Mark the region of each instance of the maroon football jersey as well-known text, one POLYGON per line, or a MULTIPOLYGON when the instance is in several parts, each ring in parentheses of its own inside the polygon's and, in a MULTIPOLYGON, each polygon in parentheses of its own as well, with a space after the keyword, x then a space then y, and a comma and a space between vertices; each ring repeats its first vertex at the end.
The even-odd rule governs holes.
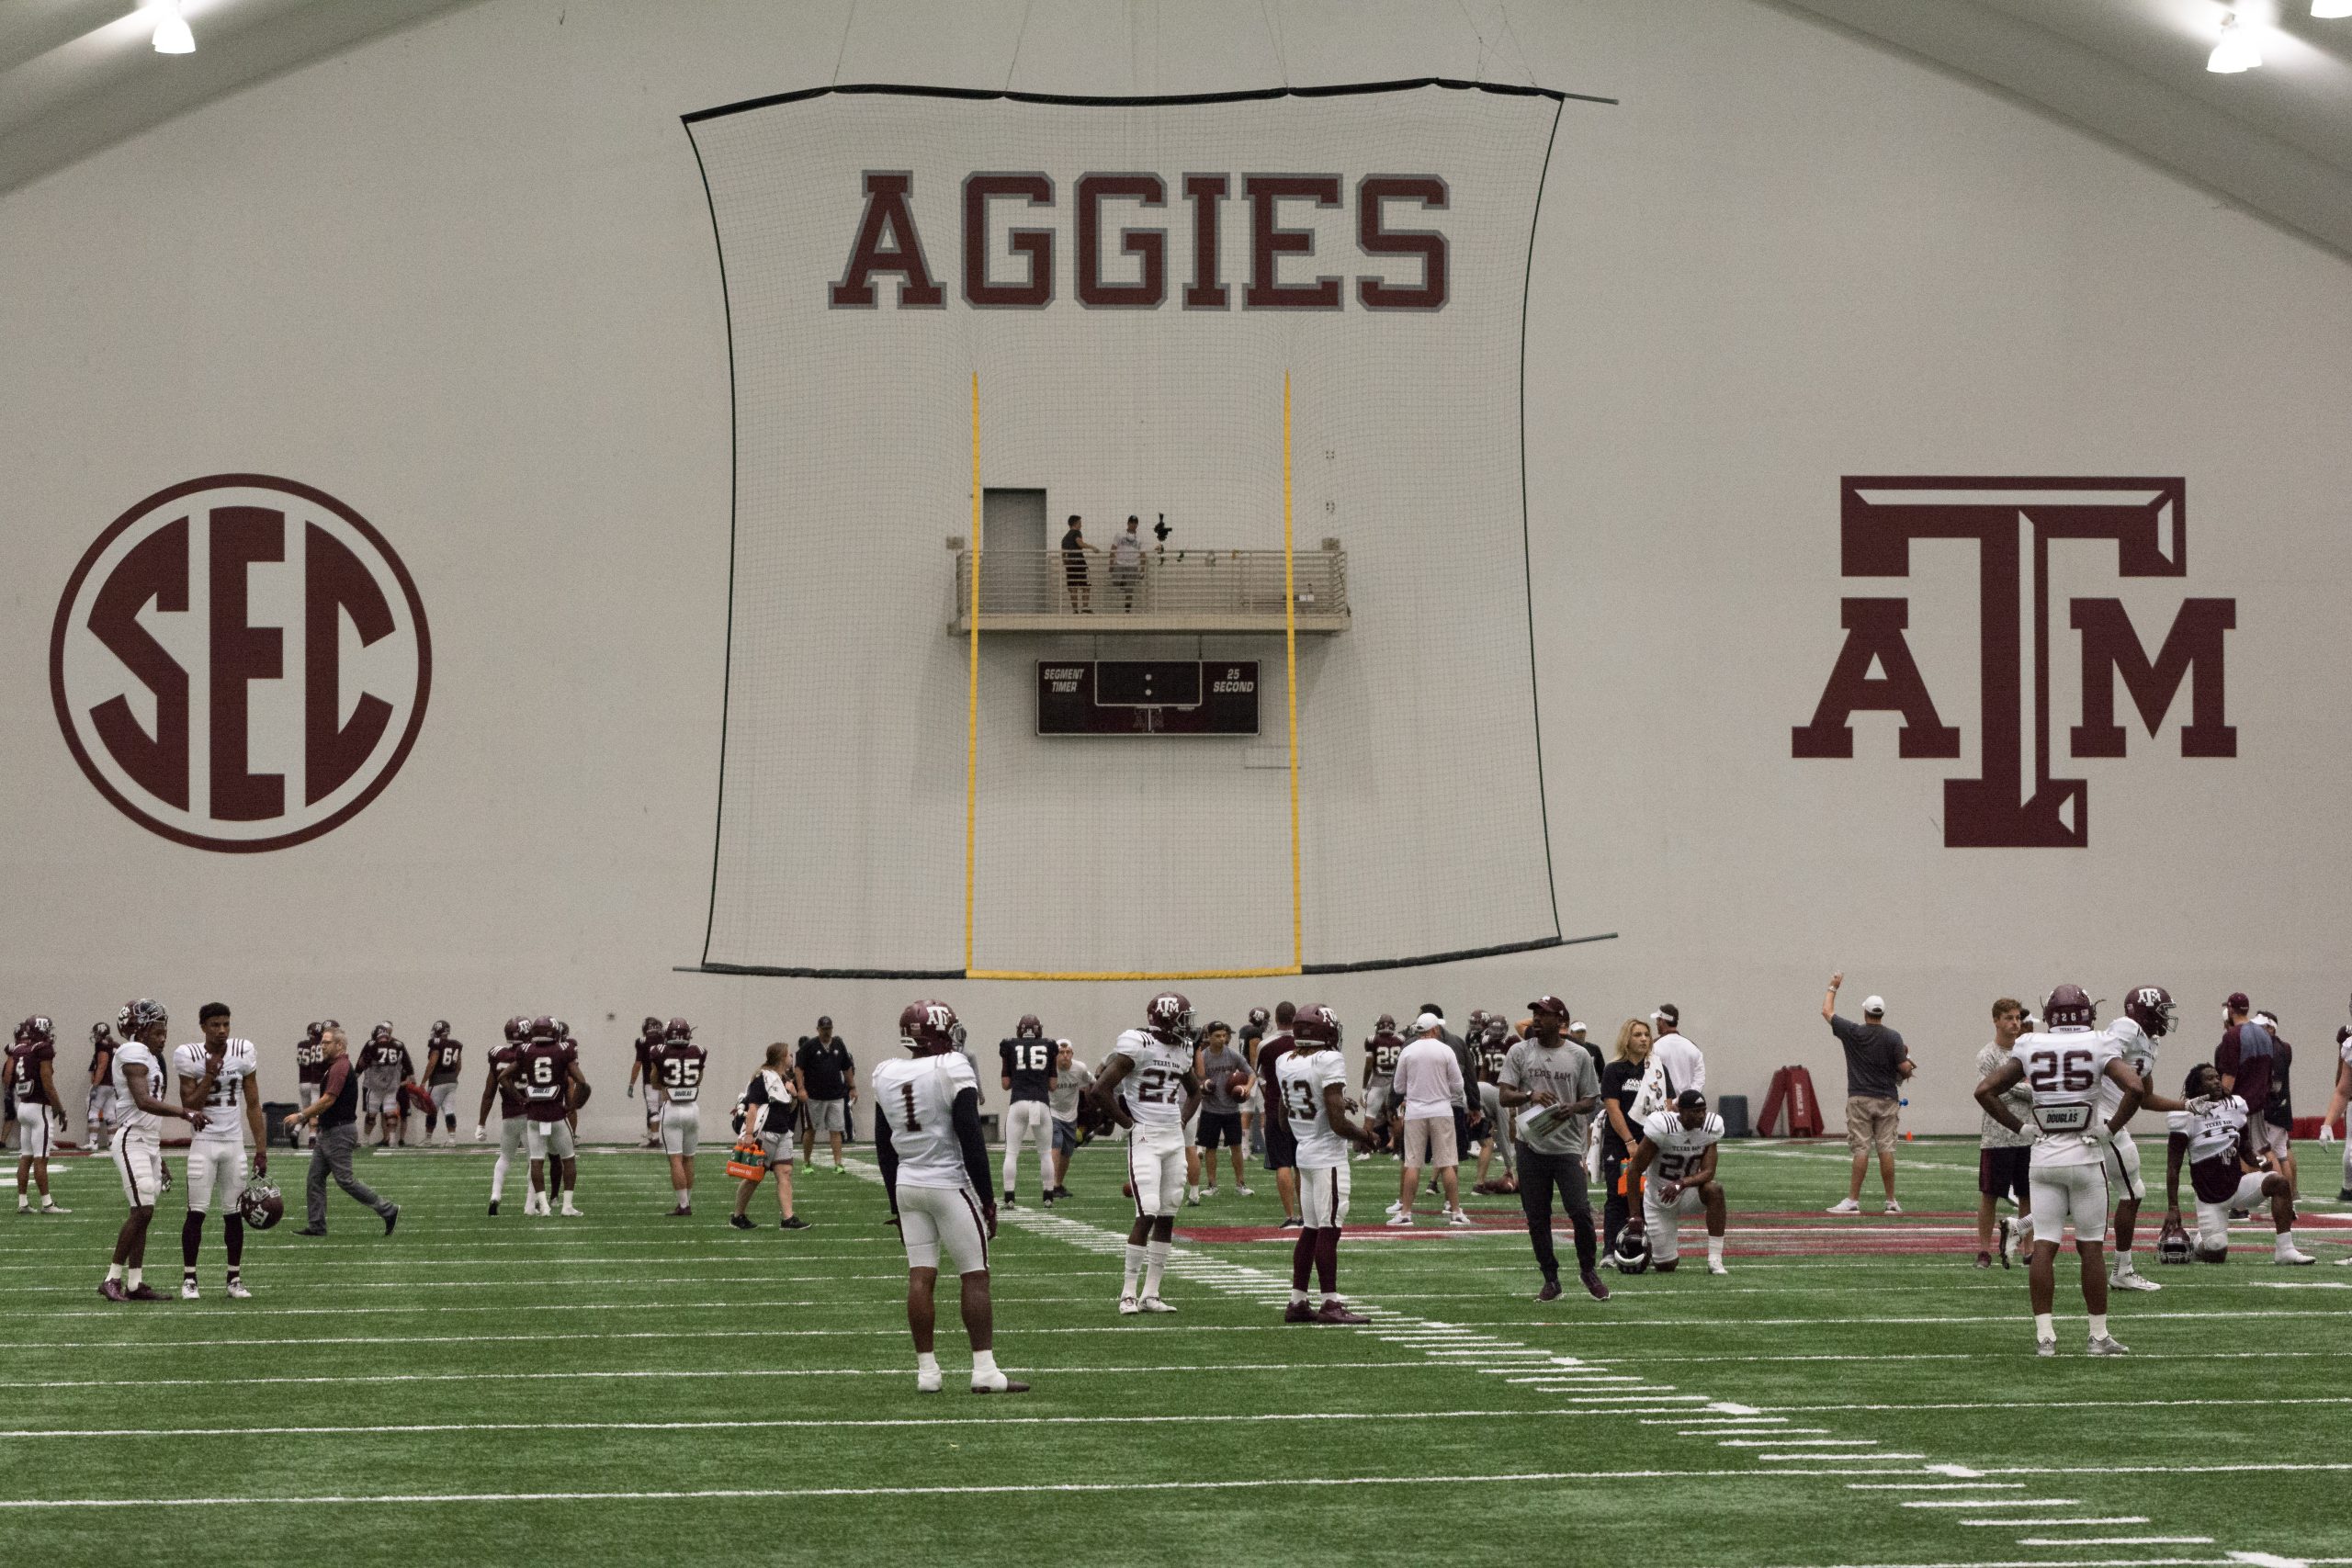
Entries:
POLYGON ((45 1104, 48 1098, 41 1082, 41 1065, 54 1059, 54 1047, 49 1043, 10 1046, 7 1055, 7 1070, 10 1086, 19 1104, 45 1104))
MULTIPOLYGON (((514 1120, 523 1116, 525 1102, 520 1084, 502 1083, 499 1093, 501 1113, 505 1119, 514 1120)), ((490 1069, 494 1078, 502 1075, 508 1066, 520 1062, 523 1053, 522 1045, 509 1043, 492 1051, 487 1055, 490 1069)))
POLYGON ((569 1068, 576 1059, 576 1047, 569 1041, 534 1041, 521 1049, 520 1068, 515 1080, 523 1094, 525 1116, 531 1121, 556 1122, 564 1120, 569 1111, 569 1068))
POLYGON ((699 1089, 707 1055, 706 1049, 683 1041, 669 1041, 660 1047, 653 1056, 651 1066, 652 1078, 657 1088, 672 1103, 694 1103, 698 1100, 699 1089))

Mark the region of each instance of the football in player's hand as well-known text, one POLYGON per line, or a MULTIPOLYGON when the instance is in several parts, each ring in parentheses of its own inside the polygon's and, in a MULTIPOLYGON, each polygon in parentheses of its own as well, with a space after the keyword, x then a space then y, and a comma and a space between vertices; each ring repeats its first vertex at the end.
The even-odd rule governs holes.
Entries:
POLYGON ((1123 1183, 1123 1196, 1131 1199, 1135 1196, 1134 1187, 1132 1181, 1123 1183))
POLYGON ((572 1109, 576 1111, 588 1103, 592 1091, 591 1086, 583 1079, 578 1085, 572 1101, 572 1109))

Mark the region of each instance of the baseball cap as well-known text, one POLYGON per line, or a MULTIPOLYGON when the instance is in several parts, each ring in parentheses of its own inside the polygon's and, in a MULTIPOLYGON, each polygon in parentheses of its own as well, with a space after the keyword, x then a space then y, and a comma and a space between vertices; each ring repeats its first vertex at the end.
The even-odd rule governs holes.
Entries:
POLYGON ((1585 1031, 1588 1026, 1584 1021, 1571 1021, 1568 1026, 1569 1032, 1576 1032, 1585 1031))
POLYGON ((1417 1017, 1414 1027, 1417 1032, 1424 1032, 1443 1028, 1443 1021, 1438 1014, 1425 1010, 1417 1017))
POLYGON ((1669 1003, 1662 1005, 1649 1015, 1653 1023, 1663 1023, 1670 1030, 1679 1026, 1679 1011, 1674 1004, 1669 1003))
POLYGON ((1555 996, 1546 994, 1526 1004, 1531 1013, 1547 1013, 1566 1021, 1570 1015, 1570 1010, 1566 1004, 1555 996))
POLYGON ((2245 1011, 2250 1009, 2249 997, 2242 991, 2234 991, 2226 998, 2225 1007, 2232 1010, 2245 1011))
POLYGON ((1882 1015, 1885 1010, 1884 999, 1876 994, 1864 998, 1863 1010, 1866 1015, 1882 1015))

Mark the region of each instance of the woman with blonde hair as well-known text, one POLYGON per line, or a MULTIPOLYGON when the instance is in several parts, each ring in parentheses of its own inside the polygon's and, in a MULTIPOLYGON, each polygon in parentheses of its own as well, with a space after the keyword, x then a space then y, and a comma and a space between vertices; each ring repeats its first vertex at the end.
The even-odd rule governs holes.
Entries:
POLYGON ((1601 1174, 1604 1189, 1602 1263, 1613 1266, 1615 1240, 1630 1216, 1630 1196, 1624 1190, 1624 1169, 1630 1166, 1639 1134, 1628 1118, 1645 1074, 1653 1043, 1651 1026, 1645 1020, 1627 1019, 1617 1035, 1614 1056, 1601 1073, 1603 1123, 1601 1147, 1601 1174))

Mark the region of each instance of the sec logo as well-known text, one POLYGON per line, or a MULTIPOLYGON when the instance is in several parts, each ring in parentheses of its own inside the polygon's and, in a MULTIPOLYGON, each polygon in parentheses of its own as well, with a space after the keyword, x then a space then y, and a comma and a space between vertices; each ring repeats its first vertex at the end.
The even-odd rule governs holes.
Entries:
POLYGON ((217 852, 253 852, 290 847, 326 833, 359 812, 385 788, 408 755, 424 719, 432 668, 424 606, 407 570, 384 536, 349 507, 314 488, 266 475, 235 474, 200 478, 161 491, 125 512, 91 544, 66 584, 52 628, 50 684, 65 743, 95 786, 127 817, 172 841, 217 852))

